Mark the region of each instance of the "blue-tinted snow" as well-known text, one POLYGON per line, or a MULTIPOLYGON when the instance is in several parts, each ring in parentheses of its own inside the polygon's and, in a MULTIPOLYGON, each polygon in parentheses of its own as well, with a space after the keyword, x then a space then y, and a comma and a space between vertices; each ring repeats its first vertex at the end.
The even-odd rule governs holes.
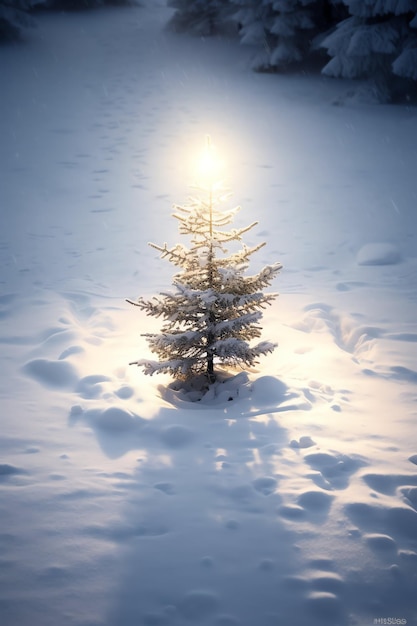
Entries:
POLYGON ((171 11, 150 1, 143 7, 41 16, 24 43, 0 49, 2 92, 0 103, 0 388, 2 424, 0 446, 0 621, 8 626, 181 626, 360 625, 379 618, 416 619, 415 586, 417 572, 416 371, 416 110, 408 107, 369 106, 344 97, 347 85, 319 77, 254 74, 250 69, 252 51, 232 41, 200 39, 163 32, 171 11), (187 196, 195 159, 208 132, 225 158, 225 175, 242 210, 236 217, 237 227, 259 220, 246 244, 268 243, 253 259, 254 266, 281 261, 285 266, 274 287, 282 294, 265 313, 263 339, 280 343, 274 354, 261 360, 258 370, 220 381, 209 396, 168 386, 170 379, 145 376, 128 362, 151 356, 140 333, 157 331, 159 325, 125 303, 124 299, 170 289, 173 269, 147 246, 148 241, 176 243, 178 236, 170 210, 187 196))

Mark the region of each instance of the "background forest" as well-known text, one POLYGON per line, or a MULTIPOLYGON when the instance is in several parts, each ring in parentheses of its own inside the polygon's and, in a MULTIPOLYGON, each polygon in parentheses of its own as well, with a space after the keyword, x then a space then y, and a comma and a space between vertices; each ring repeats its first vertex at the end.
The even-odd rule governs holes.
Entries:
MULTIPOLYGON (((300 68, 319 71, 328 76, 352 79, 369 79, 369 89, 375 101, 413 100, 416 92, 417 70, 417 0, 167 0, 167 5, 176 9, 169 26, 174 29, 205 37, 226 34, 236 37, 241 43, 254 47, 252 66, 254 70, 263 72, 292 71, 300 68)), ((0 40, 14 39, 20 36, 23 29, 35 23, 34 15, 46 10, 71 10, 90 9, 107 4, 132 4, 132 0, 0 0, 0 40)))

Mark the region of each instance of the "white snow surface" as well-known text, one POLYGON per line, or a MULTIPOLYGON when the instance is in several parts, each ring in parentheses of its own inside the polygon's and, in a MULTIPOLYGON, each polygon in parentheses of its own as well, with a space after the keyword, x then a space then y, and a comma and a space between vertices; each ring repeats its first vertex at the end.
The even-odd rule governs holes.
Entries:
POLYGON ((256 74, 250 70, 252 50, 228 39, 199 39, 163 30, 172 12, 159 1, 138 7, 43 15, 24 43, 0 48, 0 153, 0 343, 1 444, 0 449, 0 623, 5 626, 334 626, 375 624, 379 618, 415 625, 417 618, 417 362, 417 176, 417 112, 414 108, 343 103, 346 83, 316 76, 256 74), (236 220, 237 227, 258 220, 246 244, 268 243, 253 259, 254 269, 280 260, 285 266, 274 287, 282 295, 265 313, 263 339, 280 344, 255 370, 217 384, 202 401, 171 386, 169 377, 148 377, 128 362, 152 357, 140 332, 155 332, 159 325, 123 300, 169 290, 175 269, 146 245, 149 240, 172 245, 179 239, 171 205, 186 198, 195 158, 208 132, 224 158, 227 181, 242 209, 236 220))

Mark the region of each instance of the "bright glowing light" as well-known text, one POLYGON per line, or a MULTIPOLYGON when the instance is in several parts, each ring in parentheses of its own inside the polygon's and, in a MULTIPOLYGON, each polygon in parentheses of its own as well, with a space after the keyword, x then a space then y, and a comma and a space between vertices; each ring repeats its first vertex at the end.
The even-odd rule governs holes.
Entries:
POLYGON ((211 141, 211 137, 207 135, 205 148, 198 161, 195 174, 197 179, 197 183, 205 185, 211 185, 221 179, 224 166, 223 161, 218 157, 217 152, 211 141))

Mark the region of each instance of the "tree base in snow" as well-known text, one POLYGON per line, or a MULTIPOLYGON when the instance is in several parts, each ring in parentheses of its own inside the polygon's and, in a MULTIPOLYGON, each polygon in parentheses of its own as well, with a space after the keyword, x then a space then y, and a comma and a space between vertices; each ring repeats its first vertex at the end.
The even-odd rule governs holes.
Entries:
POLYGON ((192 378, 186 381, 175 380, 166 387, 161 385, 158 388, 162 398, 166 401, 175 406, 183 405, 185 403, 207 405, 207 408, 214 404, 221 404, 234 401, 239 398, 246 397, 250 392, 250 380, 247 372, 241 372, 237 375, 225 370, 217 370, 215 383, 210 384, 208 380, 207 375, 203 374, 192 378))

